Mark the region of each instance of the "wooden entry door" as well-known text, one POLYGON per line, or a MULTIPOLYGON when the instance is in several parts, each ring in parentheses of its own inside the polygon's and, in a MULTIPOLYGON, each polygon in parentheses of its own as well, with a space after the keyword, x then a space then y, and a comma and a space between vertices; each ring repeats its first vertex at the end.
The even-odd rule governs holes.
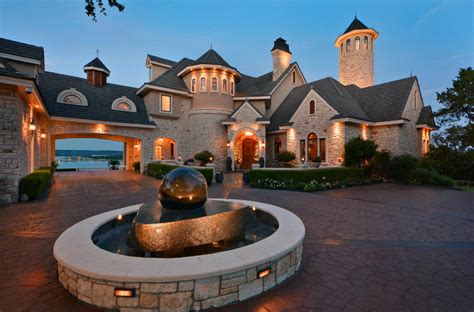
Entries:
POLYGON ((250 169, 254 161, 255 152, 256 146, 256 141, 251 138, 247 138, 242 141, 242 161, 241 168, 244 169, 250 169))

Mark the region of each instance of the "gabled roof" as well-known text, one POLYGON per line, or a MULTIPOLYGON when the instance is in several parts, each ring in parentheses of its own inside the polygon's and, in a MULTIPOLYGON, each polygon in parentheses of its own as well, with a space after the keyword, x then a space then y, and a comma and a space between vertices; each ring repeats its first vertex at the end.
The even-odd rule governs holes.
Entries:
POLYGON ((289 123, 291 119, 305 98, 311 90, 315 91, 332 107, 336 110, 341 118, 350 117, 364 120, 368 120, 367 116, 343 85, 336 80, 330 77, 328 77, 294 88, 283 101, 271 117, 271 123, 268 130, 277 130, 280 125, 289 123))
POLYGON ((235 68, 228 64, 216 51, 211 48, 205 53, 198 58, 192 65, 199 65, 203 64, 212 65, 218 65, 230 68, 235 69, 235 68))
POLYGON ((107 73, 108 74, 110 74, 110 71, 103 63, 99 58, 98 56, 91 61, 85 65, 84 66, 84 70, 93 69, 91 68, 99 69, 107 73))
POLYGON ((250 102, 249 101, 245 101, 239 105, 233 112, 229 118, 231 119, 235 119, 237 114, 245 105, 248 105, 255 113, 260 119, 264 117, 260 111, 250 102))
POLYGON ((419 117, 419 118, 416 124, 419 125, 428 125, 433 127, 437 127, 432 110, 431 106, 424 106, 421 111, 419 117))
POLYGON ((402 114, 413 86, 416 81, 416 77, 411 77, 381 84, 361 89, 355 85, 344 86, 330 76, 323 79, 294 88, 288 95, 271 117, 271 123, 268 130, 277 130, 279 126, 288 124, 306 96, 313 89, 332 107, 338 112, 332 119, 351 118, 371 122, 395 121, 403 119, 402 114))
POLYGON ((0 38, 0 53, 3 53, 22 57, 37 60, 42 62, 44 58, 44 48, 36 46, 15 41, 6 39, 4 38, 0 38))
POLYGON ((135 95, 136 88, 120 85, 108 83, 104 86, 100 88, 94 87, 88 80, 81 78, 50 72, 45 72, 38 75, 38 88, 43 98, 45 106, 51 117, 60 117, 117 123, 133 124, 145 126, 157 126, 149 120, 145 104, 142 97, 135 95), (81 93, 87 98, 88 106, 83 106, 67 104, 57 102, 57 97, 61 92, 70 88, 74 88, 81 93), (137 109, 137 112, 129 112, 114 110, 111 109, 113 101, 123 96, 127 97, 134 103, 137 109))
POLYGON ((407 78, 401 79, 364 88, 360 88, 354 85, 350 85, 346 87, 360 106, 366 113, 371 121, 386 121, 402 119, 402 114, 413 86, 417 79, 416 77, 409 77, 407 78))
POLYGON ((247 96, 263 96, 270 95, 276 86, 287 76, 290 71, 298 65, 296 62, 292 62, 277 80, 273 81, 273 72, 271 71, 258 77, 253 77, 246 75, 242 75, 242 79, 236 85, 236 96, 244 97, 247 96))
POLYGON ((148 54, 147 57, 151 62, 159 63, 162 64, 167 65, 171 67, 177 64, 177 62, 165 58, 154 56, 155 55, 148 54))
POLYGON ((158 77, 152 81, 145 84, 152 85, 182 91, 189 91, 183 79, 176 75, 189 65, 193 64, 194 60, 183 58, 166 72, 158 77))
POLYGON ((366 25, 361 22, 356 16, 354 19, 344 32, 343 34, 349 33, 350 32, 354 30, 370 29, 366 26, 366 25))

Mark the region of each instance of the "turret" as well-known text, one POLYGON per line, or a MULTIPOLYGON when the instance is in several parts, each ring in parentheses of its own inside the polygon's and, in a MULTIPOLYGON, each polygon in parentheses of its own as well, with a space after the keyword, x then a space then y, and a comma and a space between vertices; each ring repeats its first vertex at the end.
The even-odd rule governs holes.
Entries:
POLYGON ((347 85, 354 84, 362 88, 374 85, 374 43, 379 35, 377 31, 364 25, 356 16, 352 22, 342 35, 338 36, 334 45, 339 49, 339 80, 342 84, 347 85))

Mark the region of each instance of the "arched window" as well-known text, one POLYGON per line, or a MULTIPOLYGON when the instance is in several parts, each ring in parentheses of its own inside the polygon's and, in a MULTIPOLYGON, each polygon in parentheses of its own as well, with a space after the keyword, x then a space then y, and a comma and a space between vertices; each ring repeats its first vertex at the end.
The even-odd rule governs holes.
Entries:
POLYGON ((217 92, 218 90, 218 81, 216 77, 212 77, 211 80, 211 91, 213 92, 217 92))
POLYGON ((340 51, 341 55, 343 54, 344 46, 344 42, 343 44, 342 42, 340 51))
POLYGON ((348 39, 346 41, 346 52, 349 52, 350 48, 351 41, 352 40, 348 39))
POLYGON ((131 100, 124 96, 121 97, 113 101, 112 106, 111 105, 112 110, 116 110, 130 112, 136 112, 137 110, 135 105, 131 100))
POLYGON ((356 37, 355 38, 355 49, 358 50, 360 49, 360 37, 358 36, 356 37))
POLYGON ((280 137, 276 137, 274 140, 274 158, 276 158, 277 154, 280 153, 282 145, 282 141, 280 137))
POLYGON ((370 38, 370 48, 373 49, 373 38, 370 38))
POLYGON ((234 95, 234 83, 232 80, 230 83, 230 94, 233 95, 234 95))
POLYGON ((309 104, 309 113, 310 115, 315 114, 315 101, 311 100, 309 104))
POLYGON ((222 92, 224 93, 228 93, 228 83, 227 79, 224 78, 222 82, 222 92))
POLYGON ((307 147, 308 145, 308 151, 307 153, 308 157, 308 161, 309 161, 313 162, 317 160, 318 154, 318 138, 316 134, 314 133, 310 133, 307 137, 308 142, 307 147))
POLYGON ((293 71, 292 76, 292 83, 295 84, 296 82, 296 71, 293 71))
POLYGON ((191 83, 191 91, 192 93, 196 92, 196 79, 194 78, 192 78, 191 83))
POLYGON ((366 36, 364 36, 364 46, 367 51, 368 48, 368 37, 366 36))
POLYGON ((63 91, 57 96, 57 102, 59 103, 70 104, 75 105, 86 106, 88 105, 87 98, 81 93, 75 89, 74 88, 70 88, 63 91))
POLYGON ((200 79, 200 91, 202 92, 206 91, 206 77, 204 76, 203 75, 200 79))

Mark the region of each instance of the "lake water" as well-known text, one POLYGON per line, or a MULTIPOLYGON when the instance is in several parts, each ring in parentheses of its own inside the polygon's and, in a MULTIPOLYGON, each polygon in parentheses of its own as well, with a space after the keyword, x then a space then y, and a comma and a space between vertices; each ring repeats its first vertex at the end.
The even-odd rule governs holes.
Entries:
MULTIPOLYGON (((62 157, 60 156, 55 158, 58 163, 58 168, 60 169, 71 168, 76 168, 83 169, 87 168, 96 169, 108 168, 109 167, 108 162, 107 160, 89 160, 91 159, 83 160, 69 160, 68 157, 62 157)), ((123 161, 119 160, 121 166, 123 163, 123 161)))

